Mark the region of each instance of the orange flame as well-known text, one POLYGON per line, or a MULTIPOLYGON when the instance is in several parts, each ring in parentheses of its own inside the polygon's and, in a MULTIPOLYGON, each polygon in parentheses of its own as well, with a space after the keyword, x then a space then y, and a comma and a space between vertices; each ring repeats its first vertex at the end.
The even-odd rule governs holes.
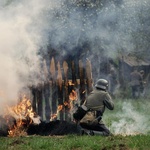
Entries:
POLYGON ((75 90, 72 90, 69 96, 69 100, 73 100, 71 101, 76 100, 77 100, 77 94, 75 90))
POLYGON ((57 110, 57 112, 56 113, 51 115, 50 121, 52 121, 56 119, 57 119, 58 113, 63 109, 63 105, 58 105, 57 110))
POLYGON ((75 84, 71 82, 73 81, 68 81, 68 83, 71 87, 71 85, 75 85, 75 84))
POLYGON ((68 101, 64 101, 62 105, 58 105, 57 110, 57 112, 51 115, 50 121, 56 120, 59 113, 59 112, 64 110, 64 108, 69 108, 67 109, 72 110, 74 101, 77 100, 77 92, 74 90, 73 89, 69 95, 69 100, 68 101))
POLYGON ((10 129, 8 132, 10 137, 19 136, 26 135, 25 128, 26 130, 25 126, 27 126, 32 123, 33 123, 34 118, 35 116, 35 112, 33 112, 32 104, 31 103, 30 99, 28 99, 25 95, 22 100, 23 101, 20 101, 16 106, 8 107, 7 105, 6 109, 7 107, 6 111, 7 111, 4 116, 4 117, 6 120, 9 126, 9 130, 10 129), (14 118, 14 123, 10 125, 9 122, 10 117, 14 118))

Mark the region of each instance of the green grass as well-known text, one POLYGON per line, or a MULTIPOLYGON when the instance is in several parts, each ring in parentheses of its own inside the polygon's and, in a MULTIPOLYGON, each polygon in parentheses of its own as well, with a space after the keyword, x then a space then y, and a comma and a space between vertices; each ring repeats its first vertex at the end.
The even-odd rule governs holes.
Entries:
POLYGON ((38 136, 36 135, 32 136, 16 137, 10 138, 12 137, 0 137, 0 150, 150 150, 150 110, 149 112, 150 105, 150 101, 141 99, 137 100, 127 99, 122 100, 120 99, 115 99, 114 101, 115 105, 115 109, 112 111, 106 110, 104 114, 103 119, 106 125, 107 125, 114 135, 114 136, 105 137, 99 136, 85 136, 87 135, 81 136, 74 135, 58 136, 38 136))
POLYGON ((49 136, 45 137, 41 136, 18 137, 13 138, 5 137, 1 137, 0 140, 0 150, 49 150, 149 150, 150 148, 150 135, 144 135, 128 136, 122 137, 124 136, 112 136, 108 137, 94 136, 82 136, 69 135, 65 136, 49 136))

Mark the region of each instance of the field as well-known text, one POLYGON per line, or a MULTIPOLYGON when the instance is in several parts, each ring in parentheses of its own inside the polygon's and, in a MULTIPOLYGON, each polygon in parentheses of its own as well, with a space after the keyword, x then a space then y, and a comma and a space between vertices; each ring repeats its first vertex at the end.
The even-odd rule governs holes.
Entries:
POLYGON ((114 135, 109 137, 95 136, 85 136, 87 135, 81 136, 76 135, 54 136, 37 136, 39 135, 30 136, 12 137, 14 138, 6 137, 0 137, 0 150, 39 150, 43 149, 50 150, 150 150, 150 110, 149 112, 150 105, 149 100, 141 100, 143 99, 135 100, 121 100, 117 99, 115 102, 115 110, 113 111, 106 110, 106 112, 104 115, 104 121, 114 135))
POLYGON ((68 135, 66 136, 45 136, 47 137, 36 136, 22 137, 10 138, 6 137, 0 138, 0 150, 43 150, 41 149, 50 150, 149 150, 150 148, 150 135, 144 135, 128 136, 122 137, 124 136, 113 136, 109 137, 93 136, 82 136, 68 135))

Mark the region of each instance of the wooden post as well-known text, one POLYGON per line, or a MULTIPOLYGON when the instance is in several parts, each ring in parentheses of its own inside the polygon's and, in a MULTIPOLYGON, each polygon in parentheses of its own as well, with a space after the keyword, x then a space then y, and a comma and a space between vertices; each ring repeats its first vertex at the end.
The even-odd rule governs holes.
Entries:
MULTIPOLYGON (((63 84, 62 77, 62 73, 59 61, 57 65, 58 70, 57 81, 58 95, 58 106, 61 105, 63 105, 63 88, 62 90, 63 84)), ((59 110, 60 118, 60 120, 63 120, 63 110, 59 110)))
POLYGON ((52 91, 51 89, 52 95, 51 103, 52 107, 51 105, 52 109, 52 114, 53 114, 57 112, 57 92, 56 77, 56 70, 54 58, 51 59, 50 67, 51 81, 51 87, 52 91))
POLYGON ((50 64, 50 71, 51 77, 52 79, 56 79, 56 72, 55 61, 53 57, 52 58, 50 64))
POLYGON ((36 94, 37 96, 37 100, 38 110, 38 114, 41 118, 43 121, 43 108, 42 95, 42 85, 39 85, 37 88, 36 94))
POLYGON ((82 103, 84 102, 86 98, 85 93, 86 95, 86 93, 85 89, 86 91, 85 86, 84 75, 84 71, 83 64, 81 60, 79 60, 79 71, 80 85, 80 90, 79 88, 80 95, 80 104, 84 104, 82 103))
MULTIPOLYGON (((78 105, 78 100, 79 96, 78 98, 78 91, 77 93, 78 89, 77 91, 78 87, 76 76, 75 62, 73 60, 71 63, 72 77, 72 83, 73 84, 69 85, 68 91, 69 89, 69 93, 70 107, 71 111, 70 110, 70 114, 73 109, 74 109, 74 106, 75 108, 77 103, 78 105)), ((71 115, 71 120, 73 120, 73 116, 71 113, 70 117, 71 115)))
POLYGON ((31 89, 33 97, 32 103, 33 111, 37 113, 37 97, 36 99, 37 94, 36 93, 37 89, 34 87, 31 88, 31 89))
POLYGON ((45 103, 44 109, 45 107, 45 116, 47 122, 48 120, 49 122, 51 113, 50 106, 50 101, 49 103, 50 95, 50 90, 49 77, 49 73, 47 67, 46 62, 45 60, 43 65, 44 73, 45 80, 44 84, 43 91, 45 103))
POLYGON ((87 90, 87 94, 89 94, 93 89, 93 85, 92 76, 92 72, 91 63, 88 59, 86 62, 86 76, 87 90))
POLYGON ((76 78, 75 65, 73 60, 71 63, 72 76, 72 82, 74 85, 75 87, 77 85, 76 78))
POLYGON ((68 107, 69 101, 68 85, 68 81, 69 83, 68 78, 68 65, 66 61, 63 62, 64 76, 64 97, 65 95, 64 100, 65 105, 66 103, 65 108, 65 120, 69 120, 68 115, 68 111, 69 111, 68 107))

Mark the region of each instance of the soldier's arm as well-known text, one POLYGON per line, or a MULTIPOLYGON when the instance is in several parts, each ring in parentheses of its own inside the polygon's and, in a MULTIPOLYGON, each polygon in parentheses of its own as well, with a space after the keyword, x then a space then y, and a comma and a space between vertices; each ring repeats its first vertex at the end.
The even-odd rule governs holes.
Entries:
POLYGON ((105 98, 103 102, 104 102, 104 104, 108 109, 113 110, 114 108, 114 104, 110 95, 107 93, 105 98))

